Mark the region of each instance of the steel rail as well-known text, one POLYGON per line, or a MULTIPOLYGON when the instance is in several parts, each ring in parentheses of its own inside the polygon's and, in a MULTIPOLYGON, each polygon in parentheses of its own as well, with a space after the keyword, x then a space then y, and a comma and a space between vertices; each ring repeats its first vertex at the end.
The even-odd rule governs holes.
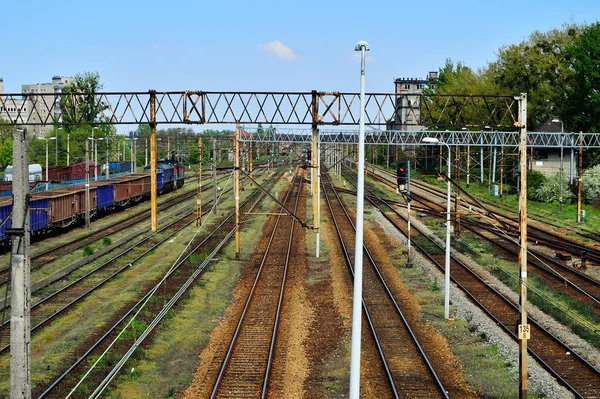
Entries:
MULTIPOLYGON (((550 345, 555 345, 555 352, 564 354, 561 359, 547 358, 533 350, 532 345, 528 345, 528 353, 536 359, 552 376, 558 380, 578 398, 584 398, 586 394, 579 392, 585 390, 597 395, 600 384, 600 371, 587 361, 578 353, 564 343, 529 316, 528 319, 532 326, 532 336, 538 336, 536 341, 539 345, 539 339, 548 339, 544 345, 546 350, 551 350, 550 345), (553 361, 555 366, 570 362, 570 366, 566 366, 561 370, 577 370, 578 378, 574 378, 569 381, 548 363, 553 361), (585 369, 589 373, 586 383, 581 381, 582 374, 585 369), (574 384, 578 384, 578 388, 574 388, 574 384), (595 381, 589 381, 590 377, 595 381)), ((495 298, 501 301, 506 310, 510 309, 516 314, 511 318, 517 321, 518 306, 489 285, 466 265, 452 256, 453 265, 451 279, 470 299, 516 341, 518 341, 517 333, 510 328, 481 301, 485 299, 495 298), (474 294, 465 286, 466 281, 460 281, 454 276, 460 272, 465 273, 463 277, 468 278, 485 288, 487 294, 474 294)), ((444 271, 444 266, 432 255, 415 240, 413 240, 413 245, 440 270, 444 271)), ((443 247, 418 227, 413 225, 412 228, 436 247, 443 251, 443 247)), ((404 230, 385 212, 373 202, 374 206, 381 210, 382 215, 400 232, 406 236, 404 230)), ((391 205, 386 204, 384 199, 380 201, 391 210, 393 214, 406 221, 405 217, 397 212, 391 205)))
MULTIPOLYGON (((251 305, 254 299, 254 294, 261 279, 263 270, 269 256, 272 244, 277 232, 282 216, 278 215, 275 220, 275 224, 272 231, 251 288, 246 299, 245 304, 226 352, 212 389, 210 395, 211 399, 216 397, 220 389, 228 369, 243 326, 251 305)), ((272 349, 276 338, 272 335, 270 344, 265 373, 263 375, 263 380, 261 393, 261 397, 264 397, 270 366, 272 359, 272 349)), ((293 185, 286 193, 283 203, 287 201, 293 190, 297 187, 296 206, 301 191, 300 186, 300 179, 294 178, 293 185)), ((285 286, 285 279, 287 270, 289 263, 287 258, 283 268, 283 274, 279 291, 279 297, 281 300, 285 286)), ((281 302, 279 301, 275 311, 274 321, 278 322, 281 302)), ((291 249, 291 240, 288 244, 288 249, 291 249)), ((274 324, 273 330, 275 333, 277 324, 274 324)), ((294 225, 295 220, 292 220, 292 228, 294 225)))
MULTIPOLYGON (((121 325, 128 317, 132 315, 139 306, 144 303, 149 296, 153 293, 154 288, 152 288, 135 304, 99 338, 77 359, 38 396, 38 399, 44 398, 54 390, 73 371, 81 364, 121 325)), ((221 231, 226 224, 232 220, 235 214, 234 212, 230 212, 212 231, 183 258, 169 271, 165 278, 167 279, 174 275, 185 262, 203 246, 211 238, 221 231)), ((254 208, 264 197, 264 195, 258 195, 259 192, 255 190, 240 206, 250 205, 250 210, 254 208), (254 196, 258 196, 254 203, 250 203, 254 196)), ((271 179, 273 184, 279 179, 277 178, 271 179)))
MULTIPOLYGON (((448 398, 446 391, 413 332, 408 322, 404 316, 378 268, 376 263, 364 243, 363 248, 372 267, 395 310, 399 317, 402 324, 406 329, 418 351, 425 366, 429 371, 434 381, 439 392, 443 397, 448 398)), ((374 324, 363 294, 362 305, 370 329, 374 337, 378 352, 380 357, 393 393, 396 398, 400 397, 392 372, 385 355, 383 347, 380 342, 377 332, 377 328, 374 324)), ((352 276, 354 279, 354 270, 350 255, 344 243, 340 227, 334 213, 332 204, 327 193, 327 188, 333 188, 331 181, 329 185, 322 184, 324 195, 334 223, 342 249, 344 253, 347 265, 352 276)), ((355 231, 355 226, 341 199, 336 191, 332 190, 337 200, 349 223, 355 231)), ((327 174, 323 175, 329 179, 327 174)))
MULTIPOLYGON (((195 221, 194 216, 196 210, 191 210, 183 216, 169 223, 150 235, 135 243, 131 246, 100 265, 89 271, 80 277, 31 306, 32 319, 37 309, 43 305, 48 307, 48 302, 55 299, 62 294, 71 295, 67 292, 77 286, 91 277, 98 278, 97 274, 105 269, 133 250, 138 248, 145 243, 172 227, 176 227, 174 231, 164 238, 160 239, 157 243, 151 244, 151 247, 121 267, 114 271, 101 281, 88 289, 39 322, 30 329, 32 334, 36 332, 92 293, 103 286, 112 279, 131 267, 149 253, 158 247, 195 221), (181 226, 176 225, 183 222, 181 226)), ((10 319, 3 322, 0 326, 0 334, 5 335, 4 332, 10 322, 10 319)), ((10 344, 0 348, 0 354, 5 352, 10 348, 10 344)), ((206 210, 203 215, 208 214, 211 210, 206 210)))

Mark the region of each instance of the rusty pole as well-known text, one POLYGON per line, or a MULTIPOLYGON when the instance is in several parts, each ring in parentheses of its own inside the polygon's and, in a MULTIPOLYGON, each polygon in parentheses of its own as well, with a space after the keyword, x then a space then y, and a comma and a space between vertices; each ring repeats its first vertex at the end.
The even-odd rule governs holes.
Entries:
POLYGON ((530 331, 527 321, 527 313, 526 309, 527 299, 527 195, 527 169, 526 165, 527 157, 527 95, 522 93, 519 100, 520 110, 519 117, 520 139, 519 155, 520 159, 521 183, 521 189, 519 193, 520 235, 520 243, 519 262, 520 268, 519 291, 520 322, 518 327, 520 360, 519 364, 520 376, 520 381, 519 398, 523 399, 527 398, 528 381, 527 376, 528 372, 527 343, 530 331))
POLYGON ((236 124, 235 143, 235 159, 234 178, 234 182, 235 190, 234 188, 235 202, 235 220, 236 224, 235 237, 235 255, 236 259, 239 259, 240 251, 240 211, 239 207, 240 191, 239 173, 240 163, 239 153, 240 149, 239 142, 239 123, 236 124))
POLYGON ((580 132, 579 139, 579 157, 578 180, 578 189, 577 212, 577 223, 580 224, 582 223, 581 217, 582 203, 581 199, 582 195, 582 175, 583 171, 582 164, 583 155, 582 136, 582 132, 580 132))
MULTIPOLYGON (((248 153, 249 171, 249 176, 252 177, 253 166, 252 151, 253 146, 252 143, 252 137, 250 134, 249 149, 248 153)), ((250 185, 252 185, 252 181, 250 181, 250 185)))
POLYGON ((201 223, 201 215, 202 193, 202 158, 203 152, 202 139, 200 136, 198 139, 198 167, 197 172, 198 176, 197 193, 197 199, 196 201, 197 207, 196 211, 197 215, 196 222, 196 226, 199 227, 201 223))
POLYGON ((439 149, 439 172, 440 174, 443 173, 443 162, 442 151, 442 147, 440 144, 439 149))
POLYGON ((150 161, 151 183, 151 224, 152 232, 156 232, 157 228, 157 187, 156 164, 157 159, 156 148, 156 93, 153 89, 150 93, 150 161))

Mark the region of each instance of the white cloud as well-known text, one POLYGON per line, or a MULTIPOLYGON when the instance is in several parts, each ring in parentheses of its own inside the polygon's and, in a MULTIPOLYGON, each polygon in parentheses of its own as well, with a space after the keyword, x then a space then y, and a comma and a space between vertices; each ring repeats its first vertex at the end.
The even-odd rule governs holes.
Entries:
POLYGON ((296 60, 301 57, 295 53, 292 49, 284 44, 280 40, 276 40, 268 43, 263 44, 259 44, 259 48, 266 53, 281 59, 288 60, 296 60))

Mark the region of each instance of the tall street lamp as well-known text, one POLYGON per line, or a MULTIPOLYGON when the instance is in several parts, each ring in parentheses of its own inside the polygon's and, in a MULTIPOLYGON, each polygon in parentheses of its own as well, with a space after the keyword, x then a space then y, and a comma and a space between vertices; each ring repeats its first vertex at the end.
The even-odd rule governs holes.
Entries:
POLYGON ((449 146, 446 142, 441 142, 438 138, 430 137, 424 137, 421 142, 428 143, 433 143, 442 145, 442 144, 446 146, 448 150, 447 167, 447 199, 446 232, 445 259, 445 272, 444 295, 444 317, 447 321, 449 318, 449 300, 450 278, 450 223, 451 201, 451 184, 450 180, 451 170, 451 151, 449 146))
POLYGON ((46 185, 46 191, 48 188, 49 175, 48 168, 48 141, 51 140, 56 140, 56 137, 50 137, 46 138, 42 137, 38 137, 39 140, 45 140, 46 142, 46 151, 45 156, 46 154, 45 165, 46 171, 45 175, 46 185))
POLYGON ((350 399, 359 399, 360 391, 361 324, 362 320, 362 284, 363 250, 363 221, 364 199, 364 158, 365 134, 364 129, 365 107, 365 52, 370 50, 370 46, 366 41, 361 41, 356 44, 355 51, 361 51, 360 105, 359 134, 358 157, 357 205, 356 212, 356 230, 354 260, 355 258, 354 273, 353 308, 352 319, 351 355, 350 376, 350 391, 349 395, 350 399))
POLYGON ((557 118, 553 118, 551 123, 561 123, 560 150, 560 163, 559 176, 560 180, 559 185, 560 189, 559 198, 559 212, 562 213, 563 211, 563 155, 564 151, 563 140, 564 125, 563 121, 562 121, 557 118))

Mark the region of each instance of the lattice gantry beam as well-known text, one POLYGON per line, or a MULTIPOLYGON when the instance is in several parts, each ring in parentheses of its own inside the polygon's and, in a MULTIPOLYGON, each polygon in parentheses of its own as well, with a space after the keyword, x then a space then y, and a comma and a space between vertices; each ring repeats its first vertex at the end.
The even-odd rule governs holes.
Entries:
MULTIPOLYGON (((360 110, 360 102, 358 93, 318 92, 214 92, 192 91, 164 92, 146 92, 80 93, 37 93, 0 94, 0 125, 34 125, 131 124, 149 123, 170 124, 225 124, 229 123, 295 125, 358 125, 360 110), (150 115, 150 102, 155 103, 156 115, 150 115)), ((414 126, 440 128, 457 127, 477 127, 510 128, 515 127, 518 102, 511 96, 467 95, 388 94, 368 93, 365 102, 365 124, 387 126, 393 129, 403 126, 414 126)))

